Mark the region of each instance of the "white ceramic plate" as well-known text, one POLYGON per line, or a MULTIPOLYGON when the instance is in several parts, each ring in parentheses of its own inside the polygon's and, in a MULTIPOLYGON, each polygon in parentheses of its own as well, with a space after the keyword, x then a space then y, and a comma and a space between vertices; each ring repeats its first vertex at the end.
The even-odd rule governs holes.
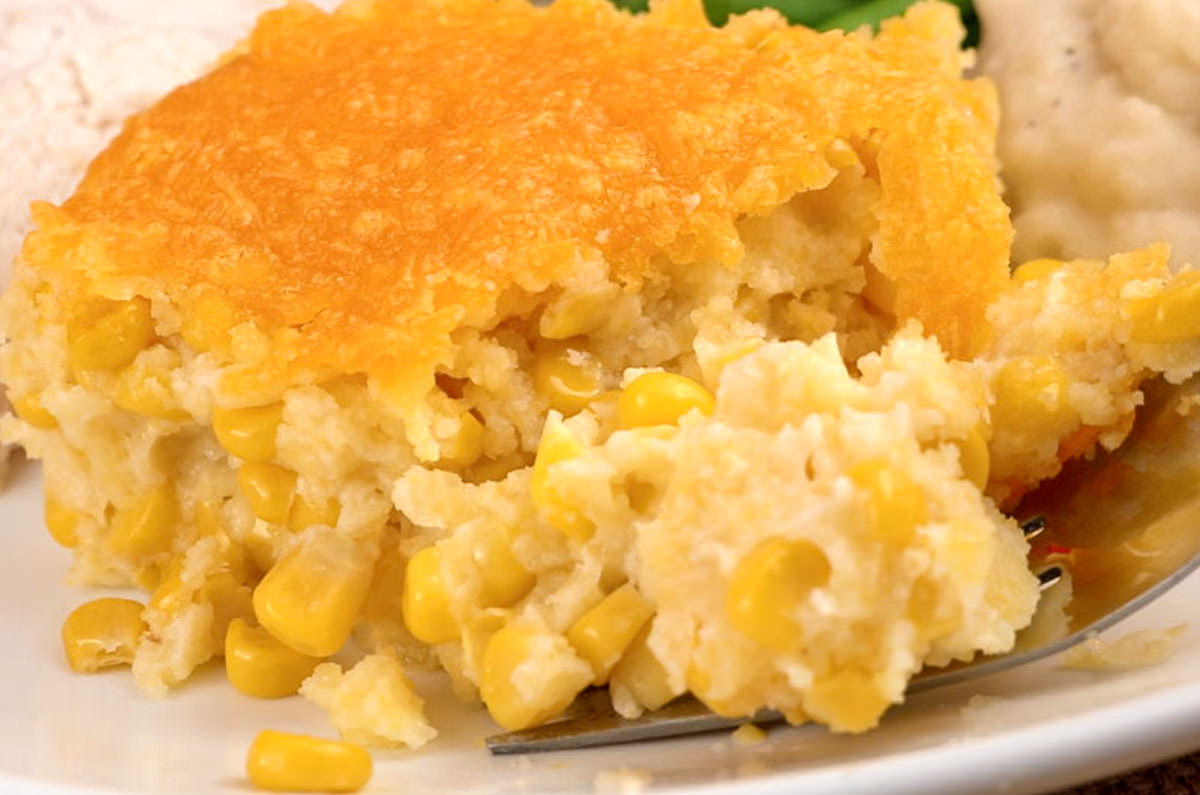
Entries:
MULTIPOLYGON (((516 793, 618 791, 621 783, 696 793, 1036 792, 1061 787, 1179 755, 1200 747, 1200 630, 1190 627, 1173 658, 1152 669, 1100 674, 1062 669, 1054 660, 918 696, 890 712, 879 729, 862 736, 836 736, 816 727, 776 727, 760 744, 741 744, 728 734, 594 750, 492 759, 482 747, 482 738, 494 728, 480 710, 458 705, 436 678, 417 682, 430 700, 430 716, 443 734, 420 752, 378 752, 370 792, 516 793)), ((333 737, 323 713, 300 698, 263 702, 242 697, 225 684, 219 664, 208 667, 164 701, 153 701, 137 690, 126 670, 79 677, 63 661, 58 634, 61 620, 75 605, 98 594, 62 583, 69 556, 41 529, 40 471, 26 464, 0 499, 0 636, 7 640, 0 662, 0 791, 45 794, 87 791, 223 793, 246 791, 242 770, 245 750, 258 729, 276 727, 333 737)), ((1164 628, 1195 617, 1200 597, 1200 576, 1194 576, 1110 633, 1115 636, 1137 628, 1164 628)))

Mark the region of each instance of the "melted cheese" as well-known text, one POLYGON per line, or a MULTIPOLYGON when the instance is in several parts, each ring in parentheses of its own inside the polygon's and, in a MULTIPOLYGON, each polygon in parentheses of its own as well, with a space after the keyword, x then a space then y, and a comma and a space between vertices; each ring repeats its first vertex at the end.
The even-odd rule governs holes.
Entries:
POLYGON ((544 10, 517 0, 351 2, 332 15, 298 4, 265 15, 252 35, 214 71, 130 120, 121 136, 94 162, 80 188, 62 207, 36 206, 37 231, 24 247, 25 260, 103 296, 140 294, 181 307, 185 339, 244 367, 226 388, 245 389, 363 371, 411 396, 432 384, 434 366, 451 354, 450 333, 463 326, 487 328, 528 307, 583 263, 600 261, 625 289, 636 290, 668 260, 737 262, 742 253, 736 220, 770 212, 798 192, 825 187, 840 168, 861 161, 881 182, 878 235, 869 245, 872 262, 897 283, 896 313, 920 321, 955 355, 968 355, 984 340, 983 308, 1004 284, 1010 228, 997 191, 991 150, 995 111, 990 85, 959 80, 958 25, 951 8, 930 3, 886 27, 878 38, 784 27, 777 17, 762 13, 713 30, 692 0, 664 3, 642 18, 615 11, 601 0, 563 0, 544 10), (237 344, 238 327, 254 329, 267 345, 237 344))

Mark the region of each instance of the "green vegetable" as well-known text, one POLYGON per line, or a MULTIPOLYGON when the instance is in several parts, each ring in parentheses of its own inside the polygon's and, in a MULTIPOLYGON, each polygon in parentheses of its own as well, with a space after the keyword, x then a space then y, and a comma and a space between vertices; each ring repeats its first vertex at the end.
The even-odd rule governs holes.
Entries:
POLYGON ((769 2, 762 0, 727 0, 723 3, 709 0, 705 3, 709 10, 709 16, 719 25, 725 20, 718 23, 712 7, 723 5, 727 7, 726 18, 731 14, 739 14, 755 8, 770 6, 781 12, 792 24, 801 24, 811 27, 817 27, 823 20, 848 11, 858 4, 855 0, 776 0, 769 2))
MULTIPOLYGON (((902 14, 915 0, 869 0, 849 4, 851 7, 841 12, 825 18, 813 26, 820 30, 828 30, 835 29, 852 30, 863 25, 869 25, 877 28, 882 20, 902 14)), ((974 46, 978 41, 979 26, 971 0, 949 0, 959 8, 968 30, 967 46, 974 46)))
MULTIPOLYGON (((842 29, 851 30, 866 24, 876 28, 883 19, 901 14, 914 0, 705 0, 706 14, 714 24, 723 25, 730 15, 743 13, 754 8, 772 7, 781 12, 792 24, 802 24, 820 30, 842 29)), ((975 46, 979 40, 979 23, 971 0, 951 0, 961 11, 967 30, 966 46, 975 46)), ((611 0, 617 7, 640 13, 648 8, 648 0, 611 0)))

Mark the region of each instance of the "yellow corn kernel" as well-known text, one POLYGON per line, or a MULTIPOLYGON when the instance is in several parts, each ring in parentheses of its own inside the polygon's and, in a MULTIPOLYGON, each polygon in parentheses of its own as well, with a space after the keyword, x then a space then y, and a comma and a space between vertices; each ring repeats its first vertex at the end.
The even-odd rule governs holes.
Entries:
POLYGON ((368 591, 374 564, 373 556, 360 542, 331 531, 311 535, 281 558, 264 577, 253 593, 253 609, 259 624, 277 639, 296 651, 314 657, 327 657, 342 647, 353 628, 368 591))
POLYGON ((629 691, 637 702, 646 709, 652 711, 658 709, 680 694, 670 686, 668 673, 646 643, 651 625, 647 624, 641 630, 623 654, 613 670, 610 679, 612 686, 620 686, 629 691))
POLYGON ((872 676, 861 670, 849 668, 827 676, 816 678, 805 695, 803 702, 804 710, 814 718, 828 724, 834 731, 859 733, 875 727, 890 701, 881 693, 872 676))
POLYGON ((77 314, 68 325, 68 359, 73 371, 113 370, 131 363, 154 339, 154 325, 149 302, 140 296, 127 301, 98 303, 89 306, 77 314))
POLYGON ((601 685, 606 684, 614 667, 639 631, 654 614, 654 606, 644 598, 632 584, 627 583, 611 593, 581 616, 567 631, 566 637, 578 654, 591 664, 595 676, 592 684, 601 685))
POLYGON ((638 376, 622 391, 617 404, 617 425, 624 429, 655 425, 675 425, 683 415, 694 409, 705 415, 711 415, 715 409, 715 399, 707 389, 698 383, 684 376, 663 372, 649 372, 638 376))
POLYGON ((131 504, 117 510, 111 521, 107 545, 113 552, 125 556, 136 557, 149 556, 163 551, 169 546, 178 518, 178 506, 173 486, 164 482, 131 504))
POLYGON ((997 375, 993 386, 996 401, 992 411, 993 425, 1011 430, 1020 429, 1023 433, 1039 438, 1062 437, 1078 422, 1078 414, 1070 404, 1067 397, 1068 377, 1059 364, 1050 356, 1031 356, 1014 359, 1003 366, 997 375))
POLYGON ((245 461, 260 463, 272 461, 276 453, 276 434, 282 419, 283 403, 243 408, 214 410, 212 421, 215 434, 221 447, 231 454, 245 461))
POLYGON ((590 538, 595 530, 594 524, 557 493, 549 481, 549 471, 553 466, 581 455, 585 448, 561 422, 550 420, 545 425, 536 455, 531 478, 531 497, 541 516, 547 523, 572 539, 582 543, 590 538))
POLYGON ((1193 271, 1181 274, 1174 278, 1158 295, 1131 299, 1125 302, 1125 311, 1132 321, 1131 336, 1137 342, 1163 344, 1200 338, 1200 272, 1193 271))
POLYGON ((450 600, 443 577, 441 565, 441 554, 435 545, 421 550, 410 559, 405 570, 401 608, 405 624, 414 637, 425 643, 432 644, 444 643, 458 640, 459 634, 457 623, 450 609, 450 600))
POLYGON ((600 380, 584 366, 571 361, 569 349, 556 346, 542 350, 537 353, 534 370, 534 387, 538 394, 548 401, 550 407, 566 416, 571 416, 586 408, 590 402, 601 393, 600 380))
POLYGON ((85 673, 94 672, 102 668, 132 663, 140 638, 147 626, 141 617, 143 606, 134 600, 107 597, 87 602, 75 609, 64 622, 61 635, 67 660, 73 670, 85 673))
POLYGON ((149 610, 172 616, 178 614, 189 605, 198 601, 209 604, 213 608, 214 623, 221 630, 213 639, 219 642, 223 639, 225 626, 232 617, 250 616, 250 589, 242 583, 234 573, 228 570, 219 570, 209 575, 199 587, 188 587, 181 579, 184 557, 178 556, 169 561, 159 569, 158 582, 152 593, 147 605, 149 610))
POLYGON ((236 476, 241 490, 255 516, 267 522, 275 524, 285 524, 289 517, 297 476, 295 472, 271 464, 247 462, 243 464, 236 476))
POLYGON ((44 505, 44 518, 47 529, 54 540, 59 544, 68 548, 74 548, 78 543, 78 528, 80 517, 78 513, 68 508, 47 494, 44 505))
POLYGON ((509 625, 497 631, 488 641, 482 657, 480 676, 480 694, 492 717, 503 728, 513 731, 542 723, 560 715, 579 693, 591 682, 592 674, 590 667, 574 655, 568 643, 559 635, 509 625))
POLYGON ((229 622, 224 641, 224 654, 227 677, 236 689, 245 694, 266 699, 281 698, 297 693, 301 684, 321 662, 321 658, 300 654, 281 643, 264 630, 252 627, 239 617, 229 622))
POLYGON ((523 566, 514 554, 512 547, 512 530, 490 534, 478 547, 475 553, 480 570, 482 585, 481 599, 484 607, 509 607, 525 596, 536 585, 536 577, 523 566))
POLYGON ((1051 275, 1064 266, 1063 260, 1042 258, 1027 261, 1018 266, 1012 273, 1012 281, 1019 285, 1041 280, 1051 275))
POLYGON ((51 430, 57 428, 59 424, 55 416, 46 409, 37 395, 31 394, 12 398, 12 406, 15 413, 19 418, 35 428, 45 430, 51 430))
POLYGON ((579 292, 561 296, 545 309, 539 321, 539 334, 546 339, 561 340, 587 333, 596 329, 604 322, 608 310, 621 290, 615 285, 609 285, 604 288, 587 292, 579 292))
POLYGON ((464 411, 460 416, 460 422, 457 430, 451 438, 442 441, 440 456, 437 463, 441 466, 453 469, 460 469, 468 467, 477 461, 483 454, 485 435, 485 426, 469 411, 464 411))
POLYGON ((903 546, 910 541, 917 527, 925 523, 928 518, 927 502, 924 495, 906 472, 881 459, 867 459, 856 464, 848 473, 850 478, 867 496, 869 523, 873 537, 879 540, 903 546))
POLYGON ((264 730, 257 735, 248 752, 246 764, 246 775, 252 785, 259 789, 273 791, 325 792, 356 792, 366 785, 372 774, 371 755, 363 748, 353 744, 270 730, 264 730))
POLYGON ((335 497, 318 503, 299 495, 292 505, 288 519, 288 527, 294 531, 299 531, 315 525, 335 526, 340 515, 341 507, 340 503, 335 497))
POLYGON ((186 589, 181 579, 183 557, 172 557, 160 570, 158 584, 154 589, 148 601, 148 608, 153 611, 157 611, 170 615, 175 615, 184 607, 192 602, 190 590, 186 589))
POLYGON ((167 378, 163 373, 147 373, 140 369, 128 368, 121 373, 112 395, 113 403, 123 410, 146 417, 175 421, 182 421, 188 419, 190 415, 178 406, 167 378))
MULTIPOLYGON (((198 538, 215 537, 219 539, 221 554, 228 571, 234 574, 240 583, 251 579, 250 562, 246 543, 232 540, 229 533, 223 511, 224 500, 207 500, 196 504, 193 518, 198 538)), ((257 527, 272 527, 261 523, 255 523, 249 534, 252 538, 257 527)), ((265 571, 271 568, 269 564, 259 571, 265 571)))
POLYGON ((967 433, 966 438, 953 440, 954 445, 958 448, 960 464, 966 479, 982 491, 986 487, 990 473, 990 455, 987 441, 978 426, 967 433))
POLYGON ((135 568, 131 575, 132 585, 141 590, 151 592, 158 587, 161 580, 161 571, 159 566, 153 562, 143 562, 135 568))
POLYGON ((740 725, 733 731, 731 736, 736 743, 744 745, 756 744, 764 741, 767 737, 766 732, 758 726, 752 723, 747 722, 740 725))
POLYGON ((811 591, 822 586, 829 580, 830 568, 827 558, 819 547, 807 540, 775 537, 761 542, 736 566, 729 583, 726 604, 729 617, 735 627, 764 646, 780 651, 793 651, 803 643, 802 630, 796 615, 811 591))

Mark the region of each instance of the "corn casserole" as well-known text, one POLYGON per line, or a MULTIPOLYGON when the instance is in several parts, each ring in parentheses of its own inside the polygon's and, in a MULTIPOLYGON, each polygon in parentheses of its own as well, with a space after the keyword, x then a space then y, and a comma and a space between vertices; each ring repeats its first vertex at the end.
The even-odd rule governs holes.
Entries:
POLYGON ((1200 276, 1169 273, 1164 244, 1097 260, 1009 262, 1011 230, 993 156, 997 106, 989 81, 963 78, 962 28, 951 5, 920 3, 877 33, 816 33, 759 10, 710 27, 697 0, 663 0, 638 17, 597 0, 562 0, 545 9, 517 0, 352 0, 330 14, 299 3, 268 13, 215 70, 133 117, 62 205, 39 204, 3 303, 0 375, 14 401, 0 433, 44 462, 47 529, 73 552, 76 583, 141 588, 148 598, 88 601, 66 620, 63 642, 77 671, 127 663, 145 691, 160 696, 216 656, 239 691, 267 698, 303 692, 356 744, 417 747, 436 736, 406 671, 433 665, 509 730, 555 719, 585 687, 607 685, 617 711, 634 716, 690 691, 719 714, 748 715, 765 706, 848 733, 872 728, 920 668, 1008 650, 1033 613, 1038 593, 1018 524, 1003 512, 1070 458, 1122 443, 1149 376, 1180 380, 1200 367, 1200 276))

